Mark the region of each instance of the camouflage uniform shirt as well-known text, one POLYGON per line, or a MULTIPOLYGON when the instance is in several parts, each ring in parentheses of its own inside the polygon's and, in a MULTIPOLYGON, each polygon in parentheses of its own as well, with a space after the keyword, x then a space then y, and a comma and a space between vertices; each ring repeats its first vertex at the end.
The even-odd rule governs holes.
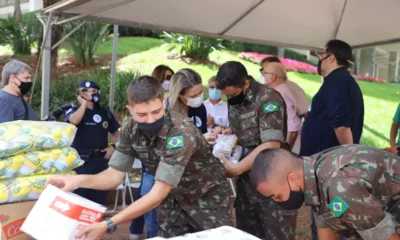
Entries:
MULTIPOLYGON (((286 145, 285 139, 287 132, 287 127, 286 106, 282 97, 278 92, 259 83, 254 81, 252 81, 249 88, 243 103, 239 105, 228 105, 229 117, 229 122, 234 133, 238 138, 238 144, 246 149, 243 158, 259 145, 266 142, 273 141, 278 141, 282 143, 282 145, 286 145)), ((250 184, 248 171, 240 176, 245 182, 245 190, 249 197, 250 203, 254 203, 264 201, 265 197, 258 193, 250 184)))
POLYGON ((305 189, 305 204, 311 206, 314 212, 317 228, 324 228, 330 227, 338 234, 353 239, 364 239, 368 240, 387 239, 396 232, 400 234, 400 158, 391 153, 360 145, 344 145, 328 149, 320 153, 304 159, 305 189))
POLYGON ((161 181, 174 186, 167 197, 157 209, 159 226, 164 230, 168 232, 168 226, 177 219, 183 210, 203 229, 210 229, 223 218, 231 218, 226 222, 232 222, 229 201, 228 185, 223 164, 212 155, 204 137, 190 119, 180 114, 166 110, 165 117, 165 122, 157 136, 150 137, 137 127, 137 123, 132 120, 122 128, 120 139, 116 146, 116 150, 108 165, 116 170, 128 172, 132 170, 132 166, 135 158, 139 158, 154 176, 156 181, 161 181))

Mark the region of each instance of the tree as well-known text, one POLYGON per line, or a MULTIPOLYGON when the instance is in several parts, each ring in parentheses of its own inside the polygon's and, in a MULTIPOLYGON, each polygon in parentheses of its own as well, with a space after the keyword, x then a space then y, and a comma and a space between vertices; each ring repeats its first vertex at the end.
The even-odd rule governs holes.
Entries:
POLYGON ((14 15, 15 21, 19 24, 20 24, 22 12, 21 14, 21 7, 20 0, 15 0, 13 1, 14 9, 14 15))
MULTIPOLYGON (((52 28, 52 32, 51 41, 52 45, 53 45, 59 41, 62 37, 62 26, 60 25, 53 25, 52 28)), ((58 47, 57 47, 51 51, 51 69, 53 70, 57 70, 58 54, 58 47)), ((43 8, 49 7, 50 6, 60 1, 61 0, 44 0, 43 3, 43 8)), ((38 57, 40 54, 42 49, 40 49, 43 41, 43 27, 38 44, 38 57)), ((57 73, 52 71, 50 75, 56 75, 57 73)))

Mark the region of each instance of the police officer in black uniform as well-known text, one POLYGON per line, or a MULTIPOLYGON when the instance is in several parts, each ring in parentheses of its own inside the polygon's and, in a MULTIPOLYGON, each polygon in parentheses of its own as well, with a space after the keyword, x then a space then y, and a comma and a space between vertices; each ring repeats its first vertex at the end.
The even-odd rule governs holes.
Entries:
MULTIPOLYGON (((106 108, 101 107, 99 104, 100 100, 99 87, 95 82, 86 80, 79 81, 79 87, 77 91, 78 99, 80 106, 69 109, 66 113, 65 121, 75 125, 78 129, 72 146, 77 150, 81 157, 86 162, 81 166, 74 170, 79 174, 96 174, 108 169, 108 161, 115 149, 115 144, 119 137, 119 124, 111 112, 106 108), (111 133, 113 137, 113 145, 108 147, 108 133, 111 133)), ((80 188, 73 192, 83 197, 103 205, 106 203, 107 191, 100 191, 80 188)))

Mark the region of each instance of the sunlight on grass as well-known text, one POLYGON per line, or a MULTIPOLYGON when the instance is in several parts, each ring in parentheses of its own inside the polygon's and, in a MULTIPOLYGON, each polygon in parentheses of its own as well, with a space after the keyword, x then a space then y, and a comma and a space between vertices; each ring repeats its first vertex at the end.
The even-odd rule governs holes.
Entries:
POLYGON ((4 45, 6 46, 0 45, 0 56, 8 56, 13 55, 13 51, 10 45, 4 45))

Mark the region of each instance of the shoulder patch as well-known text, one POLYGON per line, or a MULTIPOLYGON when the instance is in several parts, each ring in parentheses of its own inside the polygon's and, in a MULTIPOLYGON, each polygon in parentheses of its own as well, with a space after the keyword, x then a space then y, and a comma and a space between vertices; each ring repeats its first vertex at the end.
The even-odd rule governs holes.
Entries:
POLYGON ((328 207, 332 210, 333 214, 337 217, 339 217, 345 213, 349 208, 348 204, 343 200, 339 197, 336 197, 329 203, 328 207))
POLYGON ((271 113, 279 111, 280 107, 279 109, 279 103, 277 102, 268 102, 270 103, 263 104, 263 107, 264 113, 271 113))
POLYGON ((175 136, 173 137, 168 137, 167 140, 167 149, 171 149, 180 148, 184 146, 184 141, 183 136, 175 136))

